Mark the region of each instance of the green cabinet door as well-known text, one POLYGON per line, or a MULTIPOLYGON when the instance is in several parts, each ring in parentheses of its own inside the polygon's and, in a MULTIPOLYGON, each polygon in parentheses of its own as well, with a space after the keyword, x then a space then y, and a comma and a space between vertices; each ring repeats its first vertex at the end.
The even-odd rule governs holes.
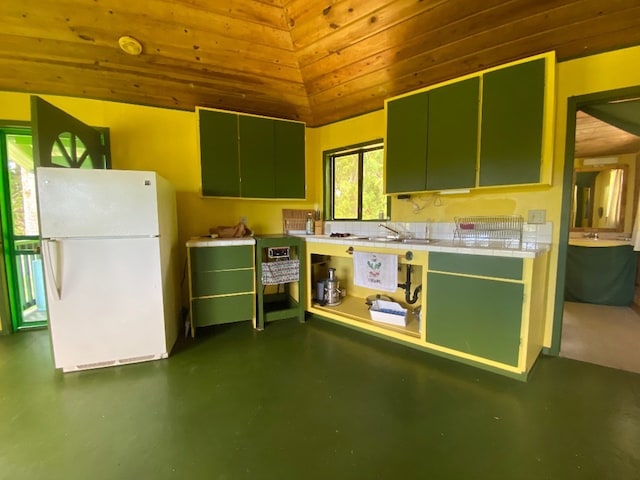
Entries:
POLYGON ((427 342, 513 366, 517 366, 519 356, 524 286, 520 283, 428 272, 427 277, 427 308, 426 321, 427 327, 426 338, 427 342))
POLYGON ((240 164, 241 196, 245 198, 276 198, 275 175, 275 137, 274 128, 275 120, 268 118, 240 115, 239 120, 240 146, 239 151, 240 164))
POLYGON ((202 193, 206 196, 218 196, 252 198, 272 198, 305 199, 305 127, 303 123, 203 109, 198 110, 200 142, 202 193))
POLYGON ((198 110, 201 169, 202 195, 207 196, 221 196, 236 197, 240 196, 239 168, 238 159, 238 115, 230 113, 200 109, 198 110))
POLYGON ((426 190, 426 182, 427 136, 429 98, 428 93, 424 92, 390 101, 387 104, 387 124, 385 174, 385 193, 413 192, 426 190))
POLYGON ((275 141, 275 189, 277 198, 305 199, 305 188, 305 125, 299 122, 283 121, 276 121, 274 125, 275 141))
POLYGON ((540 181, 545 84, 545 59, 540 59, 485 73, 483 79, 482 118, 480 158, 479 186, 486 186, 536 183, 540 181))
POLYGON ((429 92, 428 109, 428 120, 426 186, 426 190, 437 190, 475 187, 478 143, 478 126, 480 83, 478 76, 469 79, 437 88, 429 92))

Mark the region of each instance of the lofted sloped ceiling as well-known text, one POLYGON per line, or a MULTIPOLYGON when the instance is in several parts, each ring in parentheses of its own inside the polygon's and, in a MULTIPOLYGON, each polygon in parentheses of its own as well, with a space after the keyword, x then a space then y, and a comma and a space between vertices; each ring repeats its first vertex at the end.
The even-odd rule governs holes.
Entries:
POLYGON ((188 110, 203 106, 305 121, 310 126, 317 126, 382 108, 385 98, 548 50, 556 50, 559 61, 640 43, 640 1, 631 0, 182 0, 5 0, 0 3, 0 90, 66 95, 188 110), (144 45, 140 56, 130 56, 118 47, 119 36, 132 35, 144 45))

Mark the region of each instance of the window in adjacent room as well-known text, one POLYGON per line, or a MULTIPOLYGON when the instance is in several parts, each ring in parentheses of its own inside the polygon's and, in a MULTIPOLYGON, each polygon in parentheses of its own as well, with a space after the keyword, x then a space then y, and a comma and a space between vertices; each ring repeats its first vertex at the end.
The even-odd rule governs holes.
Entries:
POLYGON ((381 140, 324 152, 325 164, 325 204, 326 220, 385 220, 389 218, 389 200, 383 193, 383 160, 384 152, 381 140))

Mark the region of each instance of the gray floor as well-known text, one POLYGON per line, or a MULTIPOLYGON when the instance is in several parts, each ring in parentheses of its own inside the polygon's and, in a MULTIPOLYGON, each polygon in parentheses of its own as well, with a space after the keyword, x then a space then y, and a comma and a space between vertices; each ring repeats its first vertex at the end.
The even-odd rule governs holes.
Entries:
POLYGON ((571 302, 565 302, 560 356, 595 364, 633 372, 640 373, 640 316, 630 308, 571 302))

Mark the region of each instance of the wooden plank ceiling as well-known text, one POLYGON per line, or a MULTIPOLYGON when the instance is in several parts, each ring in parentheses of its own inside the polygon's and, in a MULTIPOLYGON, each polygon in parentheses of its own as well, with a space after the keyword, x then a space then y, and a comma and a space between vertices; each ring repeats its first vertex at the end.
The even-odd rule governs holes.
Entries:
POLYGON ((640 43, 640 1, 632 0, 296 0, 4 0, 0 7, 0 90, 67 95, 190 110, 197 105, 306 121, 309 126, 317 126, 382 108, 385 98, 537 53, 555 49, 559 61, 640 43), (143 54, 131 57, 118 48, 118 37, 132 35, 143 44, 143 54))
POLYGON ((576 128, 575 149, 574 154, 576 158, 600 157, 611 155, 631 154, 640 152, 640 137, 615 127, 593 117, 582 111, 578 111, 576 117, 576 128))

